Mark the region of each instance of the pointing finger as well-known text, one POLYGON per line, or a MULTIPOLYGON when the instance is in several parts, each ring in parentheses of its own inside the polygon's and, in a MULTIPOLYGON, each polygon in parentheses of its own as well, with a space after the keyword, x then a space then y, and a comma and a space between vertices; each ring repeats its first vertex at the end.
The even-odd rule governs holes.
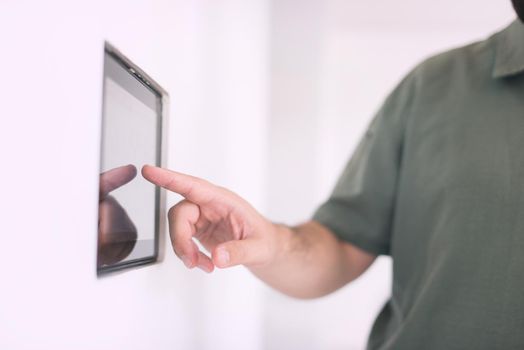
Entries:
POLYGON ((181 195, 190 201, 197 204, 205 204, 212 200, 216 195, 218 188, 210 183, 202 179, 188 175, 157 167, 147 165, 142 168, 142 174, 144 178, 156 185, 181 195))

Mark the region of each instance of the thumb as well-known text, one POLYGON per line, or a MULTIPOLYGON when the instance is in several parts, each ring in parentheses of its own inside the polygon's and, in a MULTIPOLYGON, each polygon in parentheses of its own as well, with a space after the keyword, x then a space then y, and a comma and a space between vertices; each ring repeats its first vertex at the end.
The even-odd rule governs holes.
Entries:
POLYGON ((267 249, 260 239, 246 239, 242 240, 234 240, 223 243, 217 246, 212 253, 212 258, 214 265, 220 268, 224 268, 242 264, 243 265, 253 265, 262 264, 267 261, 267 249))

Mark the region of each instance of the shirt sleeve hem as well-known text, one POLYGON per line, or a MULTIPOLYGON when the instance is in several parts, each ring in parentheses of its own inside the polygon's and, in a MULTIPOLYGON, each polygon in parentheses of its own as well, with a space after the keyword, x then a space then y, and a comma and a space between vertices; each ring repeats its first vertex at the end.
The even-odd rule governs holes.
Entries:
POLYGON ((386 243, 373 240, 365 236, 365 233, 360 233, 344 227, 346 225, 336 224, 340 222, 340 218, 334 217, 329 209, 325 205, 319 208, 312 218, 312 220, 317 222, 324 226, 332 232, 340 239, 348 243, 350 243, 367 252, 376 255, 390 255, 390 245, 386 243))

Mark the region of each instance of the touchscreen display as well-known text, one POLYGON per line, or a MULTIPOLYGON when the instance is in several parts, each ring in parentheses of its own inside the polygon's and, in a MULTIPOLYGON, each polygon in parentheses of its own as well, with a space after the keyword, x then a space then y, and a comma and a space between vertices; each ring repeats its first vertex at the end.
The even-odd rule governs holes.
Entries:
POLYGON ((135 70, 110 52, 106 52, 104 60, 103 105, 99 207, 97 269, 99 273, 155 261, 158 250, 158 228, 159 194, 158 189, 142 178, 139 171, 144 164, 160 165, 160 157, 161 97, 150 85, 148 81, 140 78, 135 70))

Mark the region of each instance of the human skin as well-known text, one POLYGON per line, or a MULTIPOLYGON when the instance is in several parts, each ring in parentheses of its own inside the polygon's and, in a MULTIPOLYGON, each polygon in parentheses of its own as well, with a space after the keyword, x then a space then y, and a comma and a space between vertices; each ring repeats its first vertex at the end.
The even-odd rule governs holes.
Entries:
POLYGON ((338 240, 332 232, 318 222, 310 221, 294 227, 290 227, 273 223, 260 214, 245 200, 231 191, 196 177, 152 166, 143 166, 142 175, 149 181, 170 191, 180 194, 184 199, 170 209, 168 215, 170 235, 175 254, 181 259, 188 268, 198 267, 207 272, 212 272, 215 267, 226 268, 238 265, 244 265, 259 278, 274 288, 290 296, 300 298, 314 298, 328 294, 360 276, 373 262, 376 257, 350 244, 338 240), (198 240, 211 256, 201 252, 193 239, 198 240))

